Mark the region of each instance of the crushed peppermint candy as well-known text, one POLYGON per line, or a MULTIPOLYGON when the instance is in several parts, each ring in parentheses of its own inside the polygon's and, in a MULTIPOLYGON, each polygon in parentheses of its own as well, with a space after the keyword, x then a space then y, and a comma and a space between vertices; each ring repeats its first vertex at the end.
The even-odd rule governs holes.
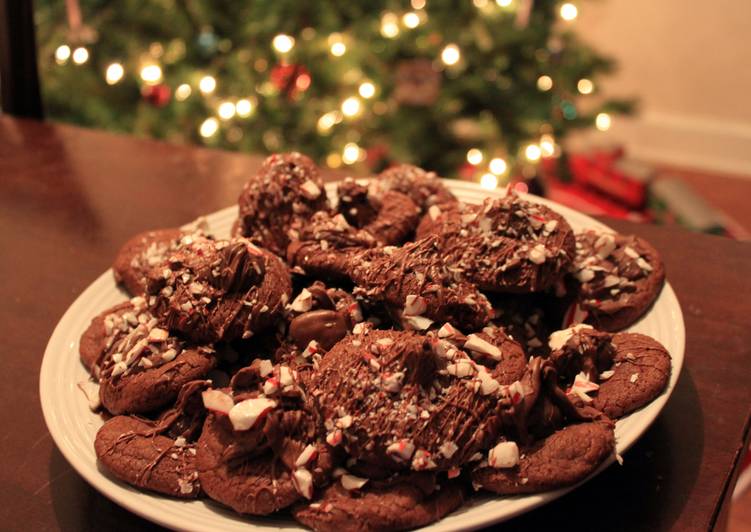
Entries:
POLYGON ((277 401, 263 397, 258 397, 244 400, 234 405, 229 412, 229 418, 235 431, 240 431, 249 430, 272 409, 276 408, 277 401))
POLYGON ((299 186, 304 196, 311 200, 318 198, 321 194, 321 189, 317 184, 310 180, 307 180, 299 186))
POLYGON ((528 257, 530 261, 536 264, 543 264, 546 260, 546 247, 542 244, 536 244, 529 252, 528 257))
POLYGON ((488 452, 488 463, 490 467, 501 469, 504 468, 511 468, 517 466, 520 460, 518 445, 512 441, 506 441, 499 443, 488 452))
POLYGON ((565 346, 574 334, 585 329, 592 329, 592 326, 581 323, 572 327, 554 332, 549 336, 548 343, 551 350, 558 350, 565 346))
POLYGON ((423 314, 427 309, 427 305, 425 299, 420 296, 411 294, 406 296, 405 301, 405 305, 403 313, 406 316, 419 316, 423 314))
POLYGON ((433 320, 426 318, 422 316, 409 316, 405 315, 402 319, 406 328, 414 330, 424 330, 429 328, 432 324, 433 320))
POLYGON ((202 400, 205 408, 214 412, 227 415, 234 406, 234 402, 231 396, 219 390, 207 390, 202 392, 202 400))
POLYGON ((496 346, 485 340, 476 334, 469 334, 463 347, 471 351, 487 355, 496 360, 501 360, 501 350, 496 346))
POLYGON ((409 461, 414 453, 415 447, 412 440, 403 439, 389 445, 386 450, 387 454, 388 454, 398 461, 405 462, 409 461))
POLYGON ((431 457, 431 453, 429 451, 422 449, 418 449, 413 456, 411 468, 418 471, 432 469, 438 467, 431 457))
POLYGON ((631 383, 636 383, 639 377, 639 373, 635 373, 631 375, 629 380, 630 380, 631 383))
POLYGON ((461 378, 472 376, 476 373, 474 364, 468 359, 460 359, 455 363, 446 365, 446 370, 448 374, 461 378))
POLYGON ((573 394, 586 402, 591 402, 593 399, 586 394, 599 390, 599 385, 590 381, 588 376, 583 372, 576 375, 574 382, 568 392, 569 394, 573 394))
POLYGON ((293 311, 302 313, 310 311, 313 305, 313 297, 312 293, 305 288, 303 288, 299 295, 295 298, 291 304, 291 308, 293 311))
POLYGON ((340 477, 340 481, 343 488, 349 491, 356 490, 361 488, 367 483, 369 479, 365 478, 358 477, 350 474, 344 474, 340 477))
POLYGON ((292 475, 292 482, 297 492, 307 499, 311 499, 313 494, 313 483, 312 474, 306 468, 299 468, 294 471, 292 475))
POLYGON ((452 441, 446 441, 439 447, 439 451, 446 459, 450 459, 454 455, 458 449, 458 446, 452 441))
POLYGON ((298 468, 304 466, 316 458, 318 454, 317 448, 313 444, 308 444, 303 450, 296 460, 294 465, 298 468))

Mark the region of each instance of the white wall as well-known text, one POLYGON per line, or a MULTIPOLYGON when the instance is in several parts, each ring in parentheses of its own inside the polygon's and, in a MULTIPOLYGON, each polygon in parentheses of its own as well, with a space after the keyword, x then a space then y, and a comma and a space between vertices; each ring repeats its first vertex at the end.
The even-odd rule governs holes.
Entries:
POLYGON ((602 80, 602 90, 613 95, 637 95, 640 99, 640 113, 633 119, 615 119, 610 132, 588 134, 587 139, 623 142, 631 155, 645 160, 751 176, 751 0, 578 0, 579 16, 573 23, 579 35, 603 52, 613 56, 619 61, 620 69, 614 76, 602 80))

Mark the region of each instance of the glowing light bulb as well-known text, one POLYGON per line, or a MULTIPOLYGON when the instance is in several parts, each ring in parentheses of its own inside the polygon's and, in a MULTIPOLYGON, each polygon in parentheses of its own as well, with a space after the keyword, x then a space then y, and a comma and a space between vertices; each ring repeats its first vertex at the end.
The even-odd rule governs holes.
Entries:
POLYGON ((294 47, 295 43, 295 39, 289 35, 283 34, 277 34, 272 41, 272 45, 275 50, 280 53, 287 53, 294 47))
POLYGON ((607 131, 611 126, 611 118, 609 114, 602 112, 604 113, 599 113, 596 117, 595 122, 596 128, 601 131, 607 131))
POLYGON ((540 159, 542 153, 540 147, 534 144, 531 144, 526 147, 525 152, 525 157, 530 161, 534 162, 540 159))
POLYGON ((341 156, 337 153, 330 153, 326 158, 326 164, 331 168, 338 168, 342 165, 342 160, 341 156))
POLYGON ((513 0, 496 0, 496 3, 501 7, 507 7, 511 5, 512 1, 513 0))
POLYGON ((84 64, 89 58, 89 53, 87 49, 83 47, 79 47, 74 50, 72 54, 72 58, 73 62, 79 65, 84 64))
POLYGON ((317 125, 318 128, 321 133, 325 133, 329 131, 334 125, 342 121, 342 116, 341 112, 337 111, 332 111, 327 113, 326 113, 319 118, 317 125))
POLYGON ((441 59, 443 63, 449 66, 456 65, 454 64, 458 63, 461 57, 460 51, 457 45, 453 44, 448 44, 443 50, 441 54, 441 59))
POLYGON ((108 66, 105 72, 105 80, 107 84, 112 85, 116 84, 123 78, 124 74, 124 69, 122 65, 118 62, 114 62, 108 66))
POLYGON ((555 144, 554 139, 551 135, 547 134, 542 136, 539 144, 541 151, 542 155, 546 157, 550 157, 554 155, 555 151, 555 144))
POLYGON ((331 45, 330 50, 332 55, 339 57, 343 55, 346 51, 347 47, 346 46, 343 42, 336 42, 331 45))
POLYGON ((159 82, 162 78, 162 70, 159 66, 154 64, 144 66, 140 72, 141 79, 148 84, 155 84, 159 82))
POLYGON ((383 36, 387 38, 394 38, 400 33, 398 22, 398 17, 393 13, 385 13, 381 19, 381 26, 380 31, 383 36))
POLYGON ((245 118, 249 116, 253 113, 254 109, 254 103, 248 98, 238 100, 235 106, 235 110, 238 116, 245 118))
POLYGON ((67 45, 60 45, 55 51, 55 59, 58 64, 64 64, 70 58, 71 54, 71 48, 67 45))
POLYGON ((578 81, 577 86, 578 91, 582 94, 587 95, 592 93, 594 89, 594 85, 592 81, 588 79, 584 78, 578 81))
POLYGON ((223 101, 219 106, 217 110, 219 117, 225 120, 228 120, 235 116, 236 111, 235 104, 229 101, 223 101))
POLYGON ((545 92, 550 90, 553 86, 553 81, 551 77, 546 75, 543 75, 538 78, 537 82, 537 86, 539 90, 545 92))
POLYGON ((426 0, 411 0, 411 5, 413 9, 423 9, 426 5, 426 0))
POLYGON ((202 137, 207 138, 211 137, 217 133, 219 126, 218 119, 211 117, 203 121, 200 127, 199 132, 202 137))
POLYGON ((375 93, 375 87, 373 83, 369 82, 363 82, 359 87, 358 92, 362 97, 367 99, 373 97, 375 93))
POLYGON ((356 116, 360 113, 361 109, 361 103, 359 98, 353 96, 344 100, 341 107, 342 112, 345 116, 350 117, 356 116))
POLYGON ((564 3, 560 9, 560 14, 561 18, 567 21, 573 21, 578 15, 578 9, 574 4, 570 3, 564 3))
POLYGON ((481 176, 480 183, 480 187, 487 189, 493 189, 497 188, 498 180, 497 176, 491 173, 486 173, 481 176))
POLYGON ((192 94, 192 90, 189 84, 183 83, 176 88, 175 93, 175 98, 179 101, 185 101, 192 94))
POLYGON ((214 92, 217 84, 216 79, 212 76, 206 74, 199 82, 199 90, 204 94, 210 94, 214 92))
POLYGON ((473 165, 478 165, 482 162, 484 157, 482 152, 476 148, 469 149, 466 155, 466 158, 469 163, 473 165))
POLYGON ((489 164, 489 169, 493 174, 500 175, 506 172, 507 168, 507 164, 505 160, 501 158, 493 158, 489 164))
POLYGON ((403 24, 408 28, 412 29, 417 27, 420 23, 420 18, 418 14, 414 12, 408 12, 403 15, 402 20, 403 24))
POLYGON ((346 164, 351 165, 358 161, 361 151, 358 145, 352 142, 345 144, 342 154, 342 161, 346 164))

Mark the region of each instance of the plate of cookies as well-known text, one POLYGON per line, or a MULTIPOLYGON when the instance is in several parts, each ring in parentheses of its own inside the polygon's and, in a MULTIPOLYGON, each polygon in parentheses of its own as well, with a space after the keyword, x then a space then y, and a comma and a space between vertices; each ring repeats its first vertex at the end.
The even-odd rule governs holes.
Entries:
POLYGON ((40 374, 40 395, 47 427, 64 456, 92 486, 122 506, 166 527, 188 530, 294 529, 333 530, 466 529, 497 523, 551 501, 618 461, 658 416, 675 385, 683 363, 685 335, 682 314, 658 251, 641 237, 619 234, 579 212, 513 189, 489 191, 407 165, 395 166, 372 178, 324 184, 315 164, 301 153, 272 154, 240 192, 238 204, 179 228, 154 229, 125 242, 109 270, 92 283, 67 310, 49 340, 40 374))

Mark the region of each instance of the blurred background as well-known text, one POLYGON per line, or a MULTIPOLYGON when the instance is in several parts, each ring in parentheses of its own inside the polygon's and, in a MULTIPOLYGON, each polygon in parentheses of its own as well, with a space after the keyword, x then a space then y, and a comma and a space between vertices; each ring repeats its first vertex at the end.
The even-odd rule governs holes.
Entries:
POLYGON ((751 217, 747 208, 751 170, 751 108, 746 104, 751 83, 751 49, 745 42, 751 7, 747 0, 704 2, 632 0, 420 0, 353 2, 186 0, 35 0, 37 53, 45 112, 48 119, 177 142, 258 153, 297 149, 315 158, 322 166, 366 176, 397 162, 411 162, 453 178, 475 181, 488 189, 522 180, 531 191, 590 213, 680 225, 748 240, 751 217))

